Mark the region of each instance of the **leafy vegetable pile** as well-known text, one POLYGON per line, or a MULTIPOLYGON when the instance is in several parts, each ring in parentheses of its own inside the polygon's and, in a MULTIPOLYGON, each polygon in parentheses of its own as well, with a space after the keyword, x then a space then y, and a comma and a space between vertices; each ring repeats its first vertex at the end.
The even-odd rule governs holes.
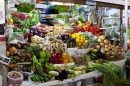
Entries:
POLYGON ((18 11, 28 13, 34 9, 35 5, 34 4, 30 4, 30 3, 25 2, 21 4, 17 7, 18 11))
POLYGON ((26 27, 30 27, 30 26, 38 24, 39 20, 39 12, 37 11, 32 10, 30 13, 24 14, 20 12, 16 12, 11 14, 11 18, 12 18, 14 23, 16 23, 20 25, 22 25, 26 27))
POLYGON ((59 13, 67 12, 67 7, 62 5, 56 5, 54 9, 59 11, 57 12, 59 13))
POLYGON ((100 64, 98 63, 94 63, 92 64, 86 68, 87 73, 89 71, 97 70, 102 73, 103 73, 103 86, 112 86, 114 82, 115 83, 116 83, 123 79, 123 74, 120 67, 112 63, 106 63, 100 64))

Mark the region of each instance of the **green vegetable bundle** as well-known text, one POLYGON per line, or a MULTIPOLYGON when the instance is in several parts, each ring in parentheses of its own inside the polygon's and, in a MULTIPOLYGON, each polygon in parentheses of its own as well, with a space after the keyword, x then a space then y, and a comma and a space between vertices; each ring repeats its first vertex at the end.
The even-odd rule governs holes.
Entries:
POLYGON ((103 86, 112 86, 113 84, 118 82, 123 79, 123 74, 120 67, 112 63, 105 63, 101 64, 97 63, 95 63, 91 64, 91 65, 87 67, 86 71, 92 71, 97 70, 102 73, 103 73, 103 86))
POLYGON ((10 17, 12 18, 14 23, 17 23, 17 24, 21 25, 27 28, 30 28, 30 26, 37 25, 39 23, 39 11, 38 10, 33 10, 30 13, 26 13, 26 14, 25 13, 17 12, 16 13, 12 13, 10 17), (24 17, 23 17, 24 16, 24 17), (26 18, 25 17, 26 17, 26 18), (24 18, 24 19, 23 19, 24 18))
POLYGON ((56 10, 58 10, 58 14, 59 13, 67 12, 67 7, 62 5, 57 5, 53 8, 56 10))
POLYGON ((25 2, 23 3, 22 3, 17 7, 18 11, 26 13, 30 13, 35 7, 35 5, 30 3, 25 2))

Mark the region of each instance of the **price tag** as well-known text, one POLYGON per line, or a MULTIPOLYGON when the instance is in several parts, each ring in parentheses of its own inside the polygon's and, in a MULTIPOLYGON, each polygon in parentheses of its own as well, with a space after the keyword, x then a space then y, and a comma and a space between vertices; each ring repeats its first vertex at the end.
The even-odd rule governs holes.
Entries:
POLYGON ((78 81, 76 86, 81 86, 81 83, 83 82, 79 81, 78 81))
POLYGON ((0 55, 0 63, 7 65, 10 63, 11 59, 3 55, 0 55))
POLYGON ((96 5, 96 2, 95 1, 87 0, 86 3, 88 5, 96 5))

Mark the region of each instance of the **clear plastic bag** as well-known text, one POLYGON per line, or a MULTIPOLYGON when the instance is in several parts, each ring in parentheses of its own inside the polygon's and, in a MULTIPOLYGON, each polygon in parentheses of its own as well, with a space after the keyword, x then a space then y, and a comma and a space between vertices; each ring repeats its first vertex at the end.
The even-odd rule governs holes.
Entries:
POLYGON ((23 43, 25 43, 26 42, 24 38, 24 36, 22 32, 14 32, 14 33, 9 35, 9 43, 13 44, 17 44, 18 42, 23 43))

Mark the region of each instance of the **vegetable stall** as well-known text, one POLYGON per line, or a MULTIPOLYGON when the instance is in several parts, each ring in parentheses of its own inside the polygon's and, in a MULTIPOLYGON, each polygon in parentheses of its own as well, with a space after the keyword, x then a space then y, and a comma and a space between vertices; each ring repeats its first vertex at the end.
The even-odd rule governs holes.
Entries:
POLYGON ((123 78, 123 70, 125 63, 127 50, 123 46, 122 34, 126 32, 121 31, 122 16, 120 12, 113 14, 109 14, 104 10, 109 8, 98 7, 91 5, 82 5, 76 4, 69 6, 58 5, 54 5, 50 2, 45 1, 42 8, 39 6, 38 8, 39 3, 32 3, 24 2, 18 3, 13 7, 9 7, 11 3, 7 3, 8 8, 7 9, 7 23, 6 27, 7 31, 6 33, 7 41, 7 47, 6 56, 11 59, 10 63, 7 67, 8 73, 7 77, 8 79, 8 85, 17 86, 15 85, 21 86, 28 85, 32 86, 36 85, 41 86, 61 86, 66 84, 68 86, 84 86, 94 84, 98 86, 128 86, 130 81, 123 78), (86 83, 88 78, 93 79, 90 84, 86 83), (54 12, 54 10, 55 14, 49 14, 54 12), (47 24, 51 24, 51 26, 47 24))

